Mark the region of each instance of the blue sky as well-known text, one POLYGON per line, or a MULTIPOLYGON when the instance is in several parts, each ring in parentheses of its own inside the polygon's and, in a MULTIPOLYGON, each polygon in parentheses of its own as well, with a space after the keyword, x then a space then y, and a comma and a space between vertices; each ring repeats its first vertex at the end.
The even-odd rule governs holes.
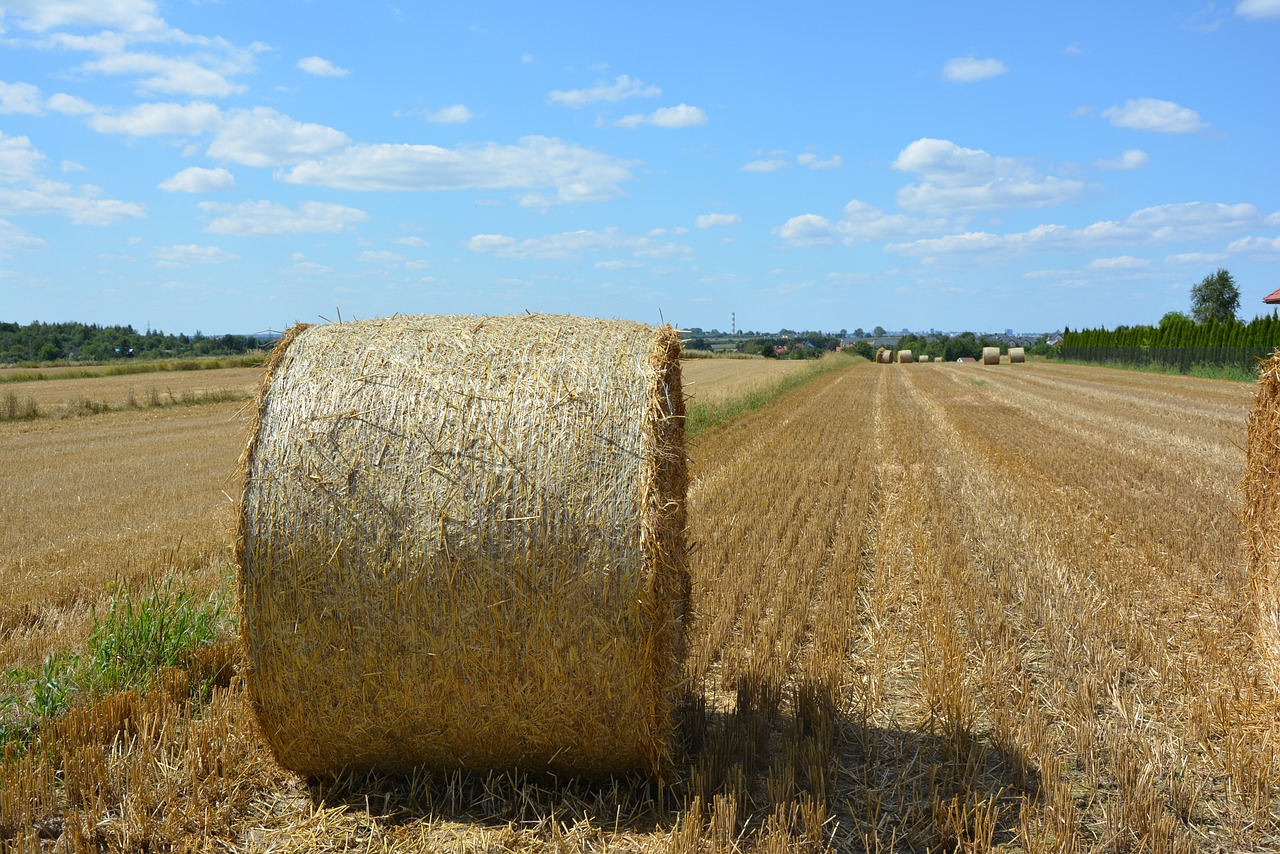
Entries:
POLYGON ((1189 306, 1189 287, 1222 266, 1234 273, 1248 318, 1280 283, 1280 0, 1224 2, 694 3, 603 4, 308 2, 298 0, 0 0, 0 320, 124 323, 176 332, 254 332, 306 321, 403 313, 561 312, 714 328, 779 329, 916 328, 1034 331, 1147 322, 1189 306))

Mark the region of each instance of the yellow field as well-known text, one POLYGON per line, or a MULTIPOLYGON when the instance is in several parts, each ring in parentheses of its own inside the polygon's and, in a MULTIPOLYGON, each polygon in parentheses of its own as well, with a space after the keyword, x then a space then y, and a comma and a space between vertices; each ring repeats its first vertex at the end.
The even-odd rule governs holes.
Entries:
MULTIPOLYGON (((696 439, 689 501, 696 619, 690 640, 687 763, 660 787, 642 780, 569 781, 508 775, 431 775, 311 786, 274 766, 257 736, 241 685, 210 653, 165 676, 149 694, 120 695, 71 712, 41 735, 41 750, 9 750, 0 771, 0 836, 37 851, 41 832, 71 849, 584 851, 893 850, 1125 851, 1274 850, 1280 845, 1280 700, 1256 645, 1238 514, 1245 420, 1254 389, 1237 384, 1046 364, 887 366, 858 362, 819 377, 775 402, 696 439), (211 694, 187 687, 209 680, 211 694)), ((0 425, 0 457, 14 473, 3 479, 1 668, 83 641, 88 611, 122 563, 140 574, 170 571, 203 592, 224 586, 234 466, 245 424, 230 405, 0 425)), ((684 372, 709 394, 715 379, 691 361, 684 372)))
MULTIPOLYGON (((247 398, 255 394, 262 374, 261 368, 251 367, 188 371, 174 371, 88 378, 58 379, 0 384, 0 395, 12 394, 21 401, 29 398, 34 400, 42 413, 56 412, 60 406, 74 411, 80 401, 104 404, 111 408, 157 406, 214 393, 222 393, 223 397, 239 396, 247 398)), ((47 368, 46 373, 58 370, 47 368)))
POLYGON ((681 367, 686 394, 693 400, 707 404, 719 404, 730 398, 739 397, 762 388, 766 388, 786 377, 812 368, 815 363, 801 360, 708 358, 683 361, 681 367))

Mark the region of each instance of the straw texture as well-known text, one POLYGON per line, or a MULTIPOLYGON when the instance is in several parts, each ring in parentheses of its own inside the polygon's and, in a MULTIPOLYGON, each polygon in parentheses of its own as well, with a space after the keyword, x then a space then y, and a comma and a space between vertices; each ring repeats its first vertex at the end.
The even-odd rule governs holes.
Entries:
POLYGON ((902 364, 912 363, 914 361, 912 351, 908 349, 898 350, 898 361, 902 364))
POLYGON ((883 347, 879 347, 876 352, 876 362, 882 364, 890 364, 893 360, 893 355, 892 351, 883 347))
POLYGON ((686 466, 678 334, 670 327, 549 315, 506 317, 413 316, 293 329, 273 351, 245 454, 237 549, 242 634, 250 661, 248 684, 263 733, 282 765, 314 778, 362 770, 402 771, 422 765, 464 769, 519 768, 593 775, 638 770, 659 775, 674 761, 673 716, 681 686, 689 589, 685 535, 686 466))
POLYGON ((1243 522, 1247 533, 1250 580, 1259 615, 1259 643, 1269 660, 1274 680, 1280 682, 1280 350, 1262 365, 1255 404, 1248 421, 1246 448, 1246 469, 1243 483, 1244 499, 1243 522))
POLYGON ((1008 349, 1011 364, 1021 363, 1025 363, 1026 359, 1025 350, 1023 347, 1012 347, 1008 349))
POLYGON ((997 347, 984 347, 982 353, 982 365, 996 365, 1000 364, 1000 349, 997 347))

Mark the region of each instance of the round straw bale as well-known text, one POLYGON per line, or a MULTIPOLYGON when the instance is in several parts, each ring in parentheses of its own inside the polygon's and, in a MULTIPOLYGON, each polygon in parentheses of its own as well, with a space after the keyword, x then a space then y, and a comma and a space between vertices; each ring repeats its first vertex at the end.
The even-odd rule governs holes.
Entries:
POLYGON ((998 365, 1000 362, 1000 351, 999 347, 984 347, 982 353, 982 365, 998 365))
POLYGON ((914 361, 912 351, 908 349, 898 350, 898 362, 904 364, 911 363, 914 361))
POLYGON ((1270 665, 1274 680, 1280 682, 1280 350, 1262 365, 1255 404, 1248 420, 1246 447, 1246 468, 1243 480, 1244 503, 1243 520, 1247 533, 1250 583, 1258 612, 1259 643, 1270 665))
POLYGON ((1021 363, 1025 363, 1026 359, 1025 350, 1023 347, 1011 347, 1008 352, 1009 352, 1010 364, 1021 363))
POLYGON ((877 348, 876 357, 876 363, 887 364, 892 363, 893 359, 893 355, 891 351, 883 347, 877 348))
POLYGON ((918 357, 918 361, 922 363, 928 363, 931 361, 931 357, 928 355, 922 355, 918 357))
POLYGON ((523 315, 507 317, 417 316, 293 328, 272 352, 242 465, 245 475, 236 542, 241 632, 249 657, 248 686, 262 732, 282 765, 312 778, 370 770, 398 772, 421 766, 474 770, 507 768, 595 775, 637 770, 659 775, 675 761, 674 712, 679 699, 690 586, 685 543, 686 466, 679 335, 673 328, 566 316, 523 315))

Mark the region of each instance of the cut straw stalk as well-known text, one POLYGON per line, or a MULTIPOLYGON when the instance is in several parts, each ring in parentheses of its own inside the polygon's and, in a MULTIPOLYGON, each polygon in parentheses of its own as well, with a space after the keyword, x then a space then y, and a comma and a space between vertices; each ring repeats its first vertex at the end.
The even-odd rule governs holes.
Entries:
POLYGON ((678 334, 671 327, 548 315, 508 317, 405 317, 292 329, 272 353, 248 447, 237 543, 243 636, 250 660, 249 685, 262 730, 282 765, 313 777, 370 769, 398 771, 422 765, 466 769, 515 768, 597 774, 639 770, 660 774, 674 759, 673 716, 681 677, 689 587, 685 542, 686 468, 678 334))

